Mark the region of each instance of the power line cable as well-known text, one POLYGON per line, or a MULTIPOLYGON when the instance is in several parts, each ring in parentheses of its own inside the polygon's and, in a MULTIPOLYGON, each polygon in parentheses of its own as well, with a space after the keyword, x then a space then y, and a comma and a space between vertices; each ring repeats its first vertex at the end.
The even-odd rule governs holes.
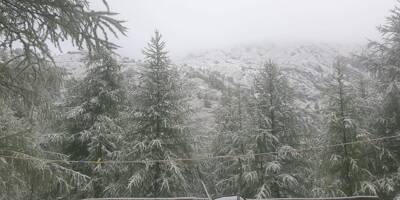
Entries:
MULTIPOLYGON (((234 159, 252 156, 258 156, 277 155, 282 152, 276 151, 272 152, 249 154, 232 155, 212 156, 193 158, 180 158, 165 160, 105 160, 100 160, 96 161, 90 160, 70 160, 54 159, 50 159, 40 158, 26 154, 21 153, 24 157, 11 156, 7 155, 0 155, 0 158, 4 158, 24 160, 35 160, 47 162, 73 163, 86 164, 135 164, 158 163, 173 162, 198 161, 202 161, 220 159, 229 158, 234 159)), ((288 150, 288 152, 297 152, 301 153, 302 152, 315 150, 336 147, 354 144, 368 143, 396 138, 400 138, 400 135, 396 135, 392 136, 382 137, 372 139, 353 141, 354 142, 341 143, 330 145, 319 146, 307 148, 296 149, 288 150)), ((5 152, 8 150, 0 150, 1 151, 5 152)), ((12 150, 7 152, 13 152, 12 150)), ((19 153, 18 151, 13 153, 19 153)))

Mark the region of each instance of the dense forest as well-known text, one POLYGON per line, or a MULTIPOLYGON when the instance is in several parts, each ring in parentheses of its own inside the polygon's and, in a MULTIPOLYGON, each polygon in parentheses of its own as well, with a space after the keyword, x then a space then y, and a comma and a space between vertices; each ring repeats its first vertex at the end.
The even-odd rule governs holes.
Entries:
POLYGON ((376 195, 385 200, 390 200, 400 193, 400 7, 394 8, 379 28, 381 41, 371 41, 360 51, 347 55, 338 55, 330 65, 331 73, 325 75, 319 86, 322 93, 311 111, 299 106, 300 96, 281 65, 273 60, 266 60, 255 69, 246 84, 213 71, 195 70, 187 66, 179 66, 170 59, 167 46, 160 32, 156 30, 143 53, 144 60, 135 62, 135 66, 127 70, 116 51, 118 45, 110 42, 109 37, 124 35, 127 30, 122 21, 117 19, 112 11, 92 11, 87 0, 40 1, 22 0, 0 0, 0 31, 0 199, 42 199, 76 199, 110 197, 176 197, 189 196, 206 197, 205 187, 210 195, 239 194, 248 198, 325 197, 376 195), (48 45, 60 48, 66 40, 84 52, 83 62, 85 71, 81 77, 70 76, 67 70, 56 62, 48 45), (193 119, 199 114, 193 103, 211 111, 213 128, 203 127, 193 119), (197 93, 192 81, 194 78, 202 80, 222 95, 216 96, 209 93, 197 93))

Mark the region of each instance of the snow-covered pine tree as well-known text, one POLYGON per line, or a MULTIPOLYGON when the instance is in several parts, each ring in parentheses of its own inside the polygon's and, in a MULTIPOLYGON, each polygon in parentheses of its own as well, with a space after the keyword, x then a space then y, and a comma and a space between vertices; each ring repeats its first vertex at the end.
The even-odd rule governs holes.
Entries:
POLYGON ((68 41, 80 49, 85 48, 91 52, 101 48, 113 49, 117 46, 108 40, 108 32, 116 36, 120 33, 124 34, 126 30, 121 21, 117 20, 110 15, 116 15, 110 11, 107 2, 103 1, 108 11, 94 12, 87 0, 68 0, 55 2, 51 0, 35 1, 35 2, 23 0, 17 1, 4 0, 0 4, 1 13, 9 17, 0 20, 1 31, 0 88, 0 154, 10 158, 1 159, 0 170, 0 199, 57 199, 62 198, 71 193, 70 189, 87 183, 88 177, 72 170, 67 162, 55 163, 39 159, 67 159, 66 155, 53 152, 49 140, 43 139, 45 135, 52 135, 54 126, 53 121, 58 118, 54 113, 58 114, 54 109, 55 100, 53 95, 57 95, 61 80, 50 51, 51 45, 61 49, 61 43, 68 41), (18 157, 20 159, 14 159, 10 157, 18 157))
POLYGON ((125 176, 129 180, 125 180, 125 185, 128 189, 127 193, 131 196, 147 196, 156 197, 179 196, 186 195, 190 187, 189 182, 192 176, 193 176, 189 169, 190 162, 184 161, 179 161, 173 160, 179 158, 190 158, 192 149, 190 142, 188 129, 185 124, 189 113, 183 85, 183 81, 179 76, 177 69, 172 66, 170 62, 165 48, 165 44, 160 33, 156 30, 154 36, 148 44, 148 47, 144 49, 145 63, 141 71, 140 80, 136 90, 133 95, 133 99, 136 106, 132 118, 132 129, 127 134, 126 159, 146 161, 145 164, 137 164, 129 165, 125 176), (152 160, 163 160, 158 162, 152 162, 152 160))
MULTIPOLYGON (((379 115, 373 127, 376 137, 388 137, 400 134, 400 60, 400 43, 399 39, 400 35, 400 7, 396 6, 391 12, 391 15, 387 19, 386 24, 379 27, 382 37, 383 42, 372 42, 370 46, 371 54, 368 55, 366 64, 373 73, 379 82, 378 91, 381 96, 381 99, 378 111, 379 115)), ((400 138, 393 138, 395 139, 386 140, 379 143, 380 150, 385 153, 380 162, 380 167, 377 167, 375 173, 381 178, 376 182, 380 189, 380 196, 385 199, 392 199, 400 189, 400 169, 399 165, 400 159, 400 150, 398 146, 400 138)))
POLYGON ((251 167, 254 142, 252 142, 250 136, 252 128, 251 127, 250 119, 247 112, 247 103, 246 96, 242 93, 246 92, 238 84, 237 88, 227 88, 223 94, 221 101, 221 107, 217 109, 216 113, 217 135, 216 139, 213 143, 212 150, 214 156, 232 156, 248 154, 250 156, 234 158, 229 158, 217 160, 213 164, 214 168, 215 168, 212 174, 216 184, 216 192, 219 194, 240 194, 243 196, 250 196, 254 195, 255 171, 253 171, 251 167))
POLYGON ((53 119, 58 117, 54 114, 55 109, 54 102, 61 84, 59 69, 53 67, 44 63, 27 68, 22 72, 18 65, 21 60, 17 58, 11 62, 7 62, 7 52, 3 54, 4 59, 0 59, 0 77, 2 77, 2 81, 14 83, 14 90, 1 90, 0 101, 0 179, 1 184, 0 189, 0 199, 54 199, 60 197, 65 196, 70 188, 81 186, 88 183, 89 177, 75 171, 71 170, 70 165, 66 162, 67 156, 50 151, 46 148, 47 142, 43 138, 53 131, 51 127, 53 119), (37 68, 42 70, 40 79, 35 77, 37 68), (62 160, 59 162, 49 162, 44 159, 53 159, 62 160))
MULTIPOLYGON (((366 192, 367 190, 383 199, 388 200, 394 198, 399 188, 400 175, 398 170, 398 158, 396 158, 394 144, 396 144, 396 139, 390 139, 381 141, 368 143, 369 144, 363 146, 365 152, 362 158, 363 162, 368 164, 368 170, 374 177, 369 180, 373 180, 372 185, 368 182, 364 181, 361 187, 361 191, 366 192)), ((358 125, 362 132, 363 133, 359 139, 368 140, 372 138, 389 137, 395 135, 394 133, 384 132, 383 119, 388 116, 385 114, 385 110, 391 110, 387 107, 382 108, 382 102, 390 101, 390 97, 383 98, 380 88, 382 87, 377 80, 371 79, 368 77, 363 77, 359 86, 357 95, 354 101, 358 109, 358 115, 361 116, 358 121, 358 125)), ((388 106, 385 103, 383 105, 388 106)), ((391 108, 395 110, 397 108, 391 108)))
POLYGON ((374 183, 375 178, 370 171, 370 167, 377 160, 366 157, 366 155, 372 156, 376 154, 375 147, 372 142, 363 144, 358 143, 354 144, 346 144, 361 140, 367 141, 372 137, 368 129, 368 120, 364 120, 362 115, 368 108, 363 106, 365 102, 362 98, 363 89, 359 90, 351 86, 344 61, 344 58, 338 58, 334 65, 334 73, 331 79, 327 85, 327 102, 325 108, 326 118, 327 124, 325 136, 325 145, 333 147, 325 148, 321 154, 322 158, 321 181, 321 185, 314 188, 314 195, 319 196, 335 196, 372 195, 376 195, 376 187, 374 183), (356 95, 360 94, 360 98, 356 95))
POLYGON ((299 172, 302 168, 301 155, 294 150, 299 147, 299 139, 296 135, 298 130, 296 130, 297 122, 294 105, 294 99, 292 91, 287 80, 275 63, 271 61, 265 63, 255 76, 254 86, 255 110, 257 117, 257 128, 255 134, 255 153, 279 152, 277 154, 261 156, 256 156, 254 163, 257 174, 258 189, 256 197, 288 197, 294 195, 298 195, 301 187, 298 183, 300 182, 299 172))
MULTIPOLYGON (((378 142, 377 148, 381 153, 376 158, 379 162, 374 167, 374 175, 380 178, 376 181, 379 191, 379 196, 383 199, 393 199, 398 191, 400 191, 400 152, 399 148, 400 138, 393 138, 378 142)), ((375 137, 390 137, 400 135, 400 90, 397 83, 391 83, 387 90, 383 95, 382 101, 378 102, 382 104, 378 108, 378 115, 375 122, 372 127, 375 137)))
MULTIPOLYGON (((66 126, 67 132, 65 144, 64 153, 68 154, 72 160, 89 160, 94 161, 111 160, 115 160, 120 150, 120 144, 123 131, 118 122, 118 118, 124 104, 124 89, 121 84, 120 65, 108 50, 102 49, 92 56, 87 60, 88 72, 84 79, 73 84, 69 89, 67 97, 67 107, 66 126)), ((103 197, 106 186, 112 182, 113 176, 109 174, 114 172, 113 167, 116 165, 108 164, 83 165, 80 163, 74 168, 91 177, 92 181, 92 191, 84 194, 84 196, 97 197, 103 197)))

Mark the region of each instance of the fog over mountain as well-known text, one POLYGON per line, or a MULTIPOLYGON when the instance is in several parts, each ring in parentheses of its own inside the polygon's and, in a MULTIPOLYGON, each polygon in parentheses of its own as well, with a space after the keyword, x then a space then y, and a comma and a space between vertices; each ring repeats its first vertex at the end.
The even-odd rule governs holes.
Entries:
MULTIPOLYGON (((119 13, 118 19, 127 20, 126 25, 129 29, 126 37, 122 37, 118 42, 123 48, 119 51, 125 56, 140 58, 142 49, 155 29, 159 29, 163 34, 167 42, 172 56, 181 56, 201 50, 227 48, 241 44, 265 42, 317 42, 340 43, 364 43, 369 39, 377 39, 379 35, 375 28, 384 22, 388 12, 395 4, 397 0, 303 0, 299 1, 287 0, 204 0, 198 1, 188 0, 136 0, 132 1, 120 0, 113 0, 110 4, 112 10, 119 13)), ((93 1, 94 6, 104 9, 100 1, 93 1)))

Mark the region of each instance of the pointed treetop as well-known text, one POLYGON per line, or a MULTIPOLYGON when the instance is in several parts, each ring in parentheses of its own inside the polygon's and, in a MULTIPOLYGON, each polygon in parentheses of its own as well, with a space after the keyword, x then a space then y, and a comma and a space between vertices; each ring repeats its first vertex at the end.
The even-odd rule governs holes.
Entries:
POLYGON ((164 60, 164 61, 168 59, 167 55, 168 51, 164 50, 166 45, 165 43, 166 42, 162 40, 162 36, 157 29, 156 31, 155 29, 155 34, 151 39, 147 46, 143 51, 143 53, 145 56, 147 60, 151 62, 155 60, 158 63, 153 63, 158 65, 159 63, 159 61, 164 60))

